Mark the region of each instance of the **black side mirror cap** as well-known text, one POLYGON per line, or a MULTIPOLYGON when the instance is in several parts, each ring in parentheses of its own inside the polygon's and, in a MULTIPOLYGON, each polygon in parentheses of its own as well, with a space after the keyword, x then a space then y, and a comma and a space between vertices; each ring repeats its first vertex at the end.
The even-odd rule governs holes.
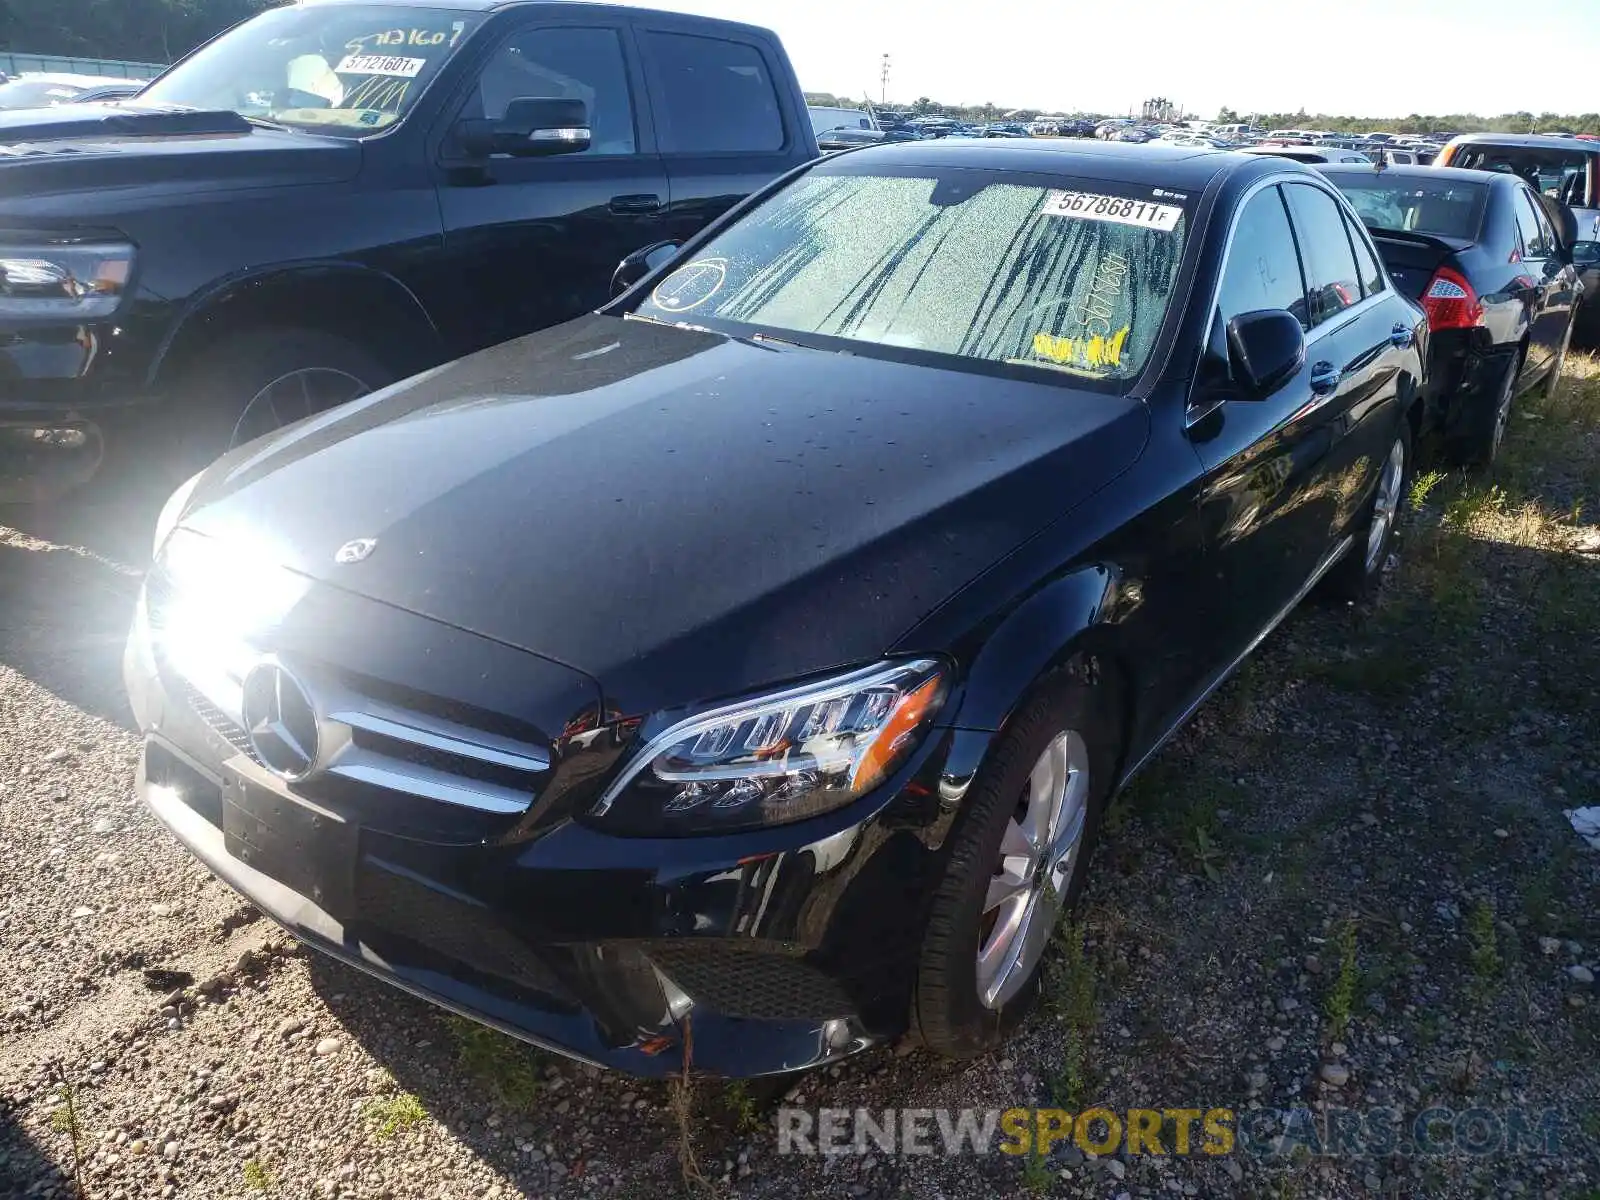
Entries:
POLYGON ((1227 338, 1230 369, 1241 399, 1264 399, 1278 390, 1301 370, 1306 360, 1305 332, 1297 318, 1286 310, 1260 310, 1237 315, 1227 323, 1227 338))
POLYGON ((586 103, 580 100, 561 99, 517 98, 509 102, 504 116, 498 119, 465 119, 457 125, 457 139, 464 152, 483 157, 499 154, 521 157, 540 157, 582 152, 590 148, 592 137, 586 103))
POLYGON ((680 243, 673 241, 660 241, 635 250, 620 261, 613 274, 611 281, 611 297, 616 298, 629 290, 654 271, 670 262, 679 249, 680 243))

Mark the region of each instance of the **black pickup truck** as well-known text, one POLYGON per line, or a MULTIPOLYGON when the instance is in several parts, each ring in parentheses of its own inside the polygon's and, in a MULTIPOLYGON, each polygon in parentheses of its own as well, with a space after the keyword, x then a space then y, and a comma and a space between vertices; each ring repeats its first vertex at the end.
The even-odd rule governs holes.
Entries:
POLYGON ((306 0, 262 13, 197 49, 128 102, 0 113, 0 501, 32 501, 60 494, 92 477, 108 453, 173 482, 231 445, 468 352, 568 319, 603 303, 619 259, 650 243, 685 240, 717 214, 818 151, 797 79, 777 37, 747 25, 603 4, 470 0, 306 0))

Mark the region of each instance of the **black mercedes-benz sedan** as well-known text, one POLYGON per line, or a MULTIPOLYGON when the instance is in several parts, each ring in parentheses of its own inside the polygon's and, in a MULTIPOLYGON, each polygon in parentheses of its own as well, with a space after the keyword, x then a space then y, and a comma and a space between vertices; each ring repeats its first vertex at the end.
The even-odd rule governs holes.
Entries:
POLYGON ((1414 166, 1382 169, 1332 165, 1320 168, 1345 196, 1370 229, 1396 288, 1421 303, 1429 321, 1426 428, 1438 432, 1452 461, 1487 465, 1498 453, 1515 396, 1536 386, 1554 390, 1573 334, 1583 288, 1578 272, 1600 261, 1600 245, 1592 241, 1570 242, 1557 228, 1558 209, 1517 174, 1414 166))
POLYGON ((210 869, 311 945, 463 1014, 574 1057, 636 1072, 775 1073, 816 1064, 910 1030, 938 1053, 968 1057, 994 1045, 1031 1004, 1052 927, 1080 890, 1106 801, 1317 582, 1358 597, 1383 574, 1402 501, 1421 389, 1423 313, 1392 286, 1360 221, 1326 179, 1289 160, 1107 144, 967 141, 879 146, 819 160, 759 193, 651 271, 644 251, 618 270, 633 286, 601 313, 464 358, 234 450, 180 490, 165 507, 126 654, 126 682, 146 739, 139 786, 149 806, 210 869))

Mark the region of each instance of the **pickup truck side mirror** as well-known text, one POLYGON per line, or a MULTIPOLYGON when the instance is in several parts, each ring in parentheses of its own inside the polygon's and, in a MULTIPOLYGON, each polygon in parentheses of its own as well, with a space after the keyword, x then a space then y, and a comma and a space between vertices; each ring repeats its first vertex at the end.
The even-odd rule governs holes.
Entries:
POLYGON ((680 243, 673 241, 660 241, 634 251, 621 260, 614 272, 611 282, 611 295, 614 299, 626 292, 652 272, 669 262, 679 249, 680 243))
POLYGON ((1600 241, 1577 241, 1570 246, 1571 260, 1574 266, 1587 267, 1600 265, 1600 241))
POLYGON ((1297 374, 1306 361, 1306 348, 1304 331, 1298 319, 1286 310, 1260 310, 1237 315, 1226 325, 1230 368, 1241 399, 1263 399, 1271 395, 1297 374))
POLYGON ((484 157, 499 154, 521 157, 539 157, 582 152, 590 148, 592 137, 586 105, 582 100, 562 99, 517 98, 509 102, 504 116, 497 119, 472 118, 461 121, 456 128, 459 144, 467 153, 484 157))

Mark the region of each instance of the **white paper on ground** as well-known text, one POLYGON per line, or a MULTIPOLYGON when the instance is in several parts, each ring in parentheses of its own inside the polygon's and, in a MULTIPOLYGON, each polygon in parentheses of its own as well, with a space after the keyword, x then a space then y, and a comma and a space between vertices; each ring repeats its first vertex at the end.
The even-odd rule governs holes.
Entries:
POLYGON ((1588 843, 1593 849, 1600 850, 1600 807, 1587 807, 1565 811, 1566 815, 1575 829, 1588 843))

